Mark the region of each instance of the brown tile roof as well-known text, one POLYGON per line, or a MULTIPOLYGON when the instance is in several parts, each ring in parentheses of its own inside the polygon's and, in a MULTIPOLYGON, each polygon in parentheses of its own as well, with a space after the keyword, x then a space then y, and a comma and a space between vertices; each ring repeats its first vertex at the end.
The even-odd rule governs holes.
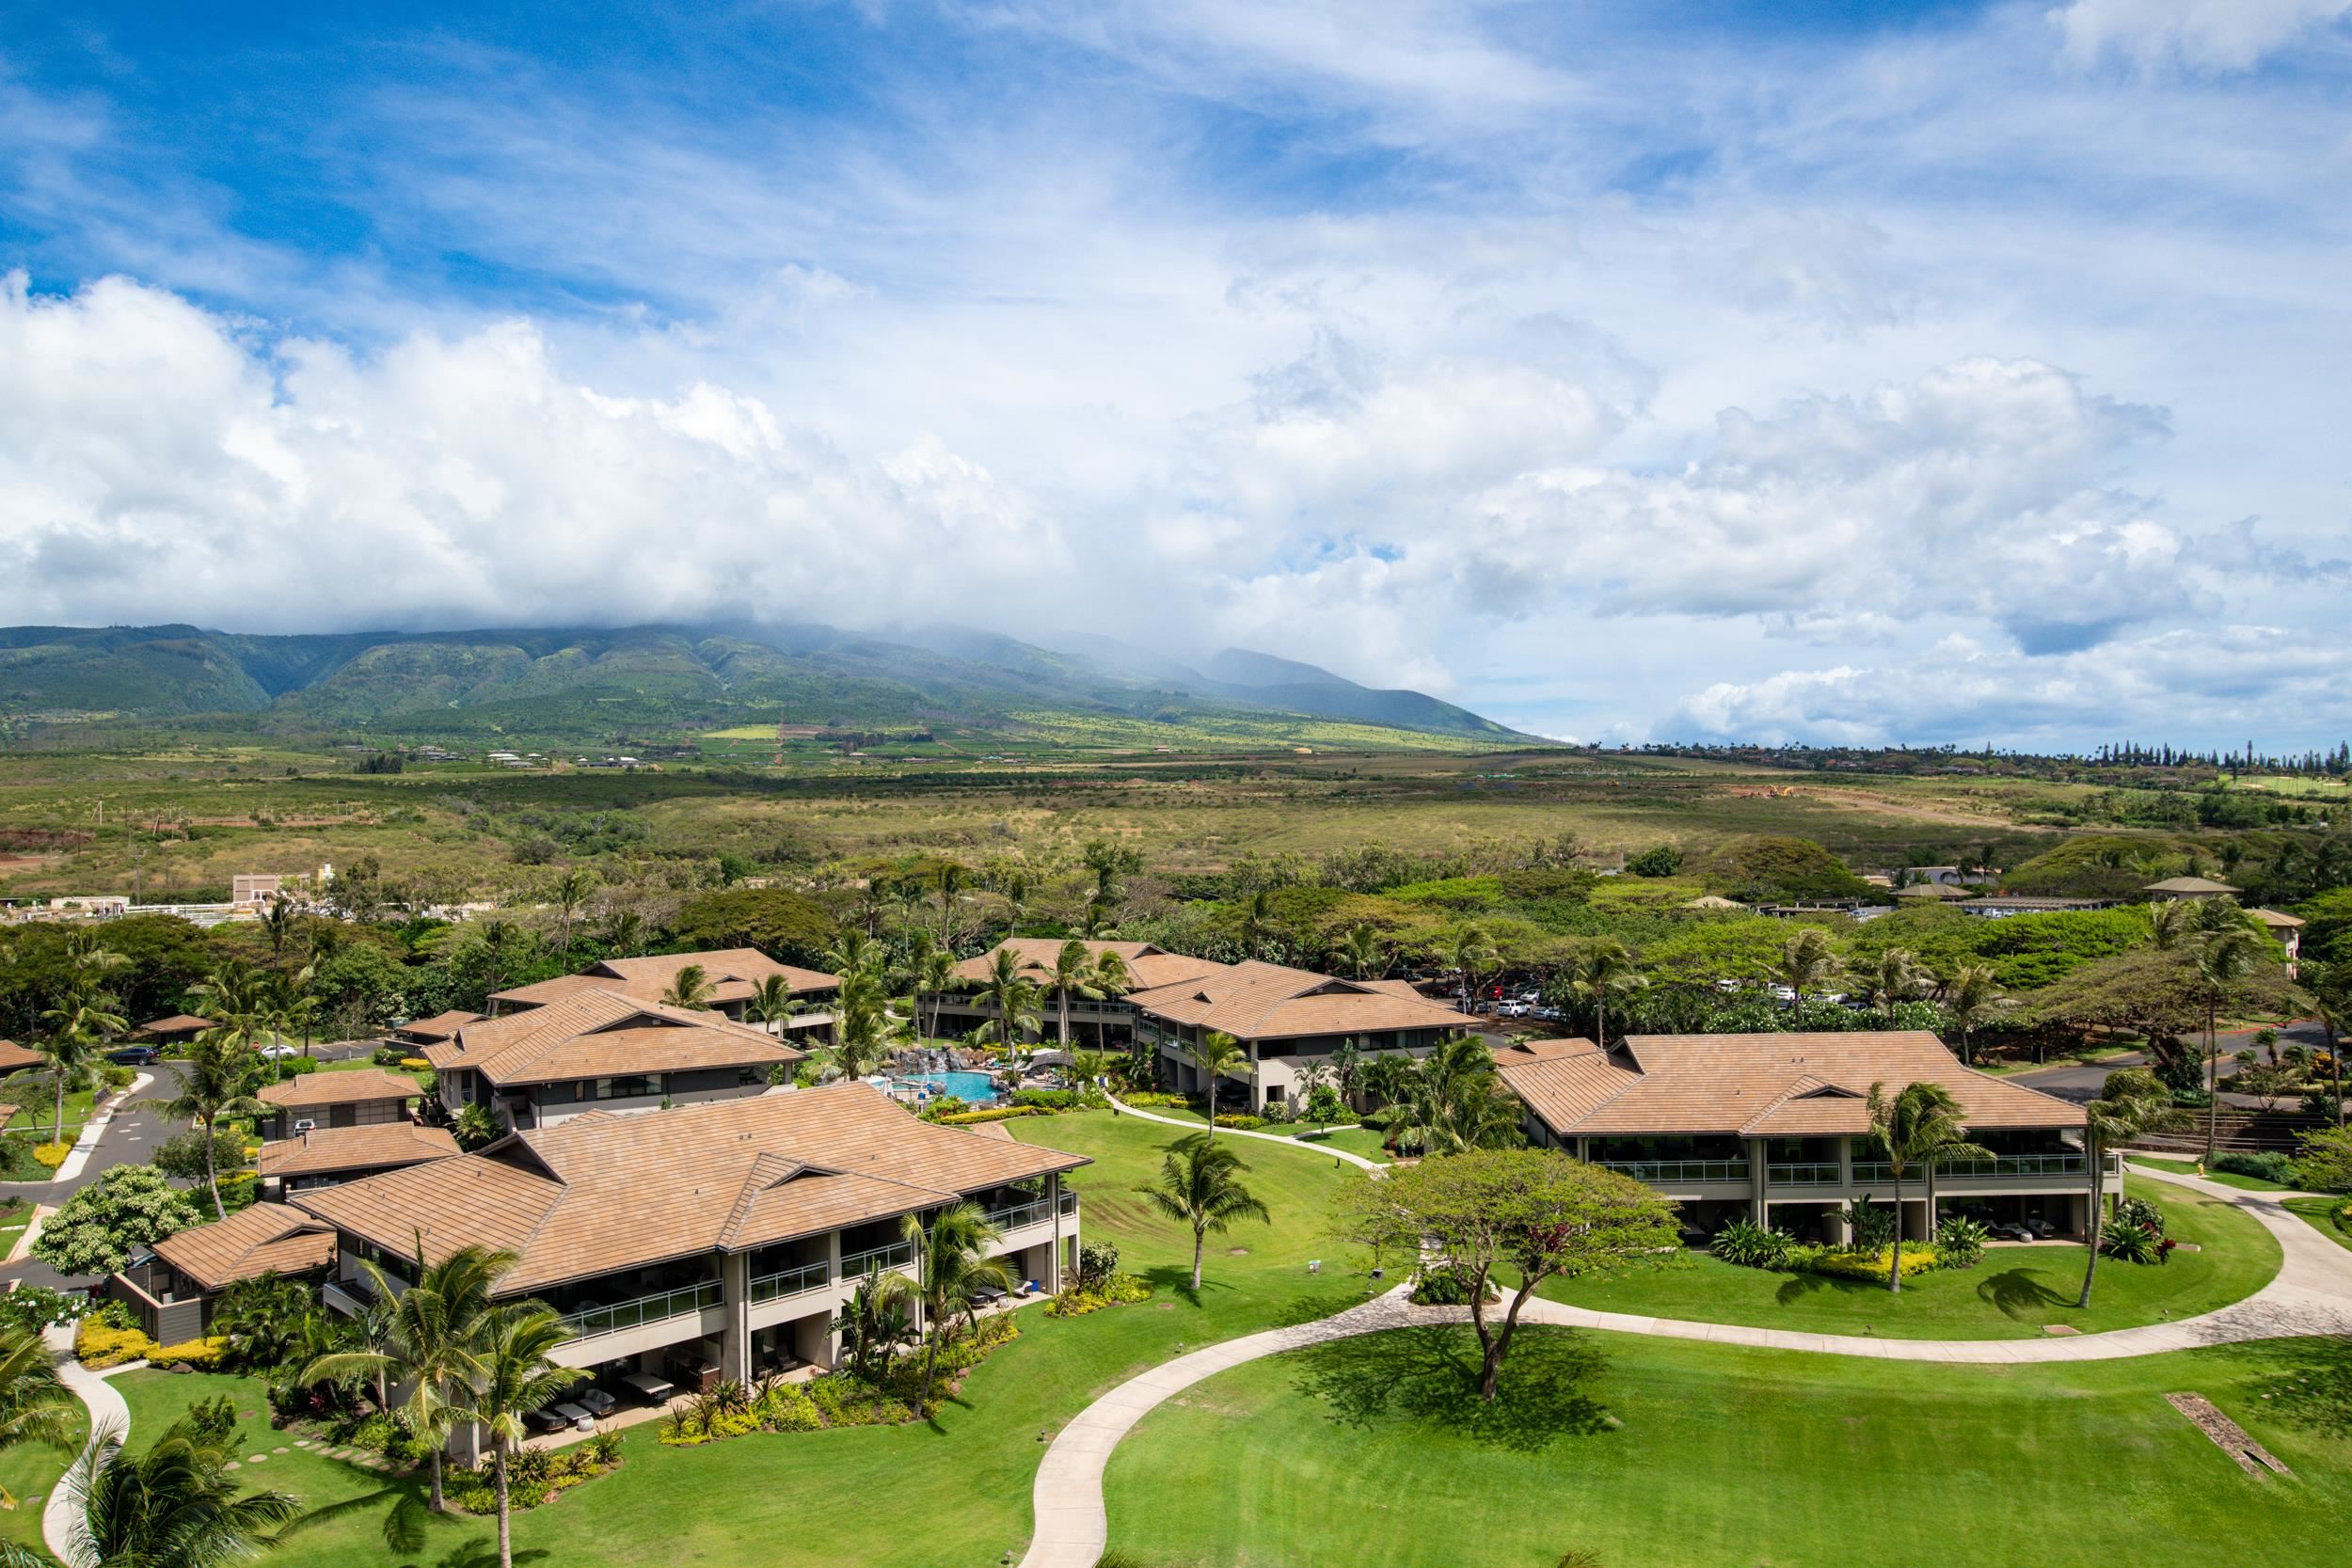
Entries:
POLYGON ((2156 893, 2219 895, 2236 894, 2242 890, 2230 884, 2196 876, 2183 876, 2165 879, 2146 885, 2142 891, 2156 893))
POLYGON ((2290 929, 2303 927, 2306 923, 2302 918, 2265 908, 2255 908, 2247 911, 2252 918, 2268 927, 2290 929))
POLYGON ((1555 1133, 1596 1135, 1704 1133, 1797 1135, 1862 1132, 1868 1127, 1863 1096, 1873 1082, 1883 1082, 1891 1093, 1914 1082, 1937 1082, 1952 1093, 1971 1129, 2081 1127, 2085 1117, 2076 1105, 1963 1067, 1932 1035, 1922 1031, 1634 1037, 1605 1056, 1597 1051, 1518 1063, 1498 1053, 1501 1077, 1555 1133))
POLYGON ((215 1027, 213 1021, 192 1015, 175 1014, 149 1021, 141 1025, 136 1032, 145 1034, 180 1033, 203 1030, 215 1027))
POLYGON ((453 1156, 460 1152, 453 1135, 446 1129, 422 1127, 407 1121, 316 1130, 309 1135, 263 1143, 256 1165, 262 1177, 282 1179, 346 1171, 389 1168, 453 1156))
POLYGON ((217 1291, 237 1280, 257 1277, 266 1273, 295 1274, 325 1267, 335 1258, 335 1238, 331 1229, 301 1212, 280 1203, 258 1202, 222 1220, 188 1228, 153 1243, 153 1252, 208 1291, 217 1291))
POLYGON ((0 1073, 10 1072, 43 1063, 46 1059, 38 1052, 6 1039, 0 1039, 0 1073))
POLYGON ((464 1024, 477 1021, 482 1015, 463 1009, 451 1009, 428 1018, 412 1021, 399 1027, 395 1033, 423 1041, 446 1039, 464 1024))
POLYGON ((1493 1053, 1497 1068, 1594 1053, 1598 1049, 1589 1038, 1576 1037, 1515 1040, 1494 1048, 1493 1053))
POLYGON ((1137 1008, 1168 1022, 1228 1033, 1241 1039, 1261 1040, 1399 1029, 1460 1027, 1467 1021, 1453 1009, 1387 987, 1397 984, 1351 981, 1251 959, 1218 974, 1134 993, 1130 999, 1137 1008))
POLYGON ((320 1107, 342 1103, 359 1103, 417 1098, 425 1092, 413 1076, 398 1075, 372 1067, 340 1071, 313 1071, 271 1085, 260 1091, 258 1098, 266 1103, 284 1109, 320 1107))
POLYGON ((569 974, 490 993, 488 1000, 509 1012, 549 1004, 589 991, 613 991, 619 990, 609 975, 569 974))
POLYGON ((494 993, 491 999, 508 1007, 540 1006, 591 990, 613 991, 645 1002, 658 1002, 673 986, 680 971, 691 964, 703 967, 714 1006, 748 1001, 756 993, 760 981, 771 975, 783 975, 794 996, 838 990, 837 977, 777 961, 755 949, 739 948, 600 961, 580 973, 494 993))
POLYGON ((428 1260, 475 1243, 517 1250, 521 1260, 501 1286, 505 1294, 722 1248, 739 1250, 924 1208, 1025 1178, 1087 1164, 1086 1158, 923 1122, 862 1083, 627 1116, 592 1115, 511 1136, 483 1152, 294 1196, 305 1210, 377 1244, 405 1255, 421 1227, 428 1260))
POLYGON ((422 1047, 424 1056, 436 1069, 472 1068, 499 1085, 621 1074, 731 1066, 771 1066, 803 1059, 805 1053, 764 1031, 714 1013, 639 1001, 615 991, 590 989, 560 1001, 462 1026, 454 1039, 422 1047))
MULTIPOLYGON (((1171 953, 1147 942, 1094 940, 1083 943, 1093 955, 1113 951, 1128 965, 1136 990, 1147 990, 1220 973, 1230 967, 1211 960, 1171 953)), ((1066 939, 1011 938, 998 945, 1013 952, 1024 974, 1035 982, 1046 983, 1066 939)), ((993 963, 994 948, 988 954, 960 962, 953 973, 958 980, 974 984, 986 978, 993 963)))

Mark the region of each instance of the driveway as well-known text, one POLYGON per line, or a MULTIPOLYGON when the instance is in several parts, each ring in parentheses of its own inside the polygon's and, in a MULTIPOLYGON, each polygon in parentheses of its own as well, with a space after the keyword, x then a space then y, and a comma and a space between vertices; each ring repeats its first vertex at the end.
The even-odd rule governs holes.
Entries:
MULTIPOLYGON (((178 1092, 179 1064, 167 1060, 139 1070, 151 1076, 154 1082, 119 1103, 78 1172, 66 1180, 39 1182, 0 1183, 0 1197, 22 1197, 54 1208, 117 1164, 148 1163, 155 1147, 183 1128, 167 1120, 151 1101, 169 1099, 178 1092)), ((91 1284, 89 1279, 68 1280, 45 1264, 29 1258, 14 1263, 0 1264, 0 1289, 9 1280, 56 1288, 91 1284)))

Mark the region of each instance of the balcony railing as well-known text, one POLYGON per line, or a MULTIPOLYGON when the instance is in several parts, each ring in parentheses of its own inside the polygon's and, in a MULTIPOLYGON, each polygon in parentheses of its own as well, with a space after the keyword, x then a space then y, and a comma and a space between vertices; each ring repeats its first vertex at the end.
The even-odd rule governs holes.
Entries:
POLYGON ((1841 1166, 1836 1162, 1822 1163, 1773 1164, 1768 1165, 1767 1175, 1768 1186, 1797 1186, 1836 1184, 1842 1180, 1841 1166))
POLYGON ((580 1309, 564 1315, 564 1321, 575 1338, 599 1336, 692 1314, 722 1304, 722 1283, 715 1278, 692 1285, 650 1294, 612 1306, 580 1309))
POLYGON ((2001 1156, 1992 1161, 1957 1161, 1938 1167, 1938 1176, 1960 1178, 2060 1175, 2081 1175, 2087 1173, 2086 1156, 2078 1151, 2001 1156))
POLYGON ((817 1290, 830 1283, 832 1278, 829 1261, 820 1259, 806 1264, 754 1277, 749 1283, 749 1300, 755 1304, 817 1290))
POLYGON ((840 1261, 843 1279, 856 1279, 877 1267, 884 1269, 910 1266, 914 1262, 914 1247, 911 1241, 902 1240, 883 1246, 844 1256, 840 1261))
POLYGON ((989 1222, 1001 1230, 1011 1230, 1045 1221, 1052 1217, 1054 1207, 1051 1199, 1041 1198, 1025 1203, 988 1212, 986 1216, 989 1222))
POLYGON ((1713 1161, 1599 1161, 1605 1168, 1650 1184, 1736 1181, 1747 1181, 1751 1177, 1751 1164, 1746 1159, 1713 1161))

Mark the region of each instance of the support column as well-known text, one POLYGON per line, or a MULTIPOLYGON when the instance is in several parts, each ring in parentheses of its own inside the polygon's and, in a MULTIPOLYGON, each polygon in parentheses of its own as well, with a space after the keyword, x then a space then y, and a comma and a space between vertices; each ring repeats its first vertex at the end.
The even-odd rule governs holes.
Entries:
POLYGON ((721 1377, 739 1383, 748 1383, 751 1375, 751 1332, 749 1326, 748 1254, 736 1252, 721 1254, 721 1277, 726 1325, 722 1337, 721 1377))
MULTIPOLYGON (((825 1242, 828 1282, 837 1285, 845 1282, 842 1278, 841 1233, 837 1228, 826 1233, 825 1242)), ((820 1332, 824 1354, 819 1358, 828 1370, 839 1366, 841 1358, 841 1336, 830 1325, 830 1313, 827 1326, 820 1332)))
POLYGON ((1842 1216, 1853 1202, 1852 1141, 1851 1136, 1841 1135, 1836 1138, 1839 1171, 1839 1191, 1847 1196, 1845 1201, 1828 1218, 1829 1228, 1834 1232, 1838 1244, 1851 1245, 1853 1240, 1851 1224, 1842 1216))
POLYGON ((1063 1240, 1061 1207, 1062 1173, 1055 1172, 1048 1175, 1046 1194, 1052 1218, 1053 1240, 1044 1285, 1048 1294, 1059 1294, 1062 1289, 1063 1240))
POLYGON ((1768 1168, 1766 1158, 1766 1140, 1753 1137, 1747 1140, 1752 1170, 1751 1182, 1752 1222, 1760 1226, 1769 1225, 1769 1208, 1766 1197, 1768 1168))

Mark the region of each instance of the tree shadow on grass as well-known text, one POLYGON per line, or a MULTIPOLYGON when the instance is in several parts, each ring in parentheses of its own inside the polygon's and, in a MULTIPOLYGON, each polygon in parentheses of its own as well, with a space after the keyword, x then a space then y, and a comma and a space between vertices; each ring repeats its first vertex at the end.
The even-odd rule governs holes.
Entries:
POLYGON ((2072 1309, 2074 1300, 2047 1286, 2033 1273, 2020 1266, 1988 1276, 1978 1285, 1976 1294, 2010 1319, 2020 1322, 2045 1322, 2052 1310, 2072 1309))
POLYGON ((2242 1347, 2260 1361, 2260 1370, 2247 1382, 2248 1414, 2272 1417, 2301 1429, 2338 1438, 2352 1437, 2352 1337, 2317 1337, 2257 1342, 2242 1347))
POLYGON ((1496 1400, 1488 1403, 1478 1397, 1480 1355, 1475 1335, 1467 1325, 1438 1324, 1397 1329, 1327 1341, 1295 1353, 1297 1391, 1328 1406, 1335 1423, 1363 1427, 1392 1419, 1422 1424, 1486 1445, 1524 1452, 1539 1452, 1563 1436, 1588 1434, 1612 1428, 1614 1419, 1585 1390, 1605 1370, 1606 1360, 1589 1338, 1571 1329, 1521 1328, 1502 1369, 1496 1400))

